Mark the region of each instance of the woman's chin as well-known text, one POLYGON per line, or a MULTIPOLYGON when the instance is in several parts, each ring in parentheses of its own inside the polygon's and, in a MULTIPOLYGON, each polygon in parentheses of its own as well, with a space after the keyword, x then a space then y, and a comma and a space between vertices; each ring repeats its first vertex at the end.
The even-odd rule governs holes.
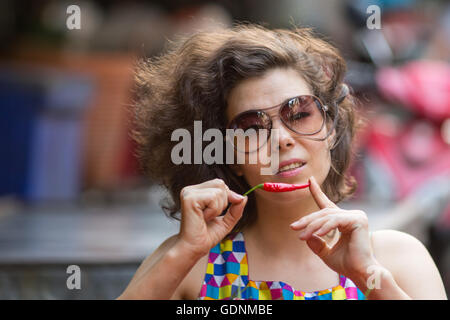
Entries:
MULTIPOLYGON (((298 202, 306 199, 311 197, 311 194, 308 187, 307 189, 301 189, 293 191, 285 192, 276 192, 265 195, 264 197, 266 200, 270 200, 271 202, 283 204, 290 203, 298 202)), ((264 192, 266 191, 261 191, 264 192)))

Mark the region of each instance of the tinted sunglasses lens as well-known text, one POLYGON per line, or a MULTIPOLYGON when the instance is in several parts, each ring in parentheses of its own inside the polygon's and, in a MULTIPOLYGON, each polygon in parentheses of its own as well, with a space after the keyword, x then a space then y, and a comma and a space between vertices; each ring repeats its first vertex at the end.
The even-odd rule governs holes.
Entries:
POLYGON ((289 128, 298 133, 305 134, 314 134, 318 132, 322 129, 325 119, 325 113, 319 100, 312 96, 302 96, 291 99, 282 106, 280 112, 282 120, 289 128))
POLYGON ((230 128, 234 130, 233 143, 235 149, 244 152, 252 152, 257 150, 263 146, 267 141, 270 132, 271 122, 270 117, 266 113, 259 111, 247 112, 240 115, 232 121, 230 128))

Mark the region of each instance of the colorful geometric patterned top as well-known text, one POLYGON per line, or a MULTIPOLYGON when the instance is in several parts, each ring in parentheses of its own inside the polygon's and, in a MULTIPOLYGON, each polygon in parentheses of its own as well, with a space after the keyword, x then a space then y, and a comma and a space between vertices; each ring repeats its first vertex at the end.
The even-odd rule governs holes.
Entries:
POLYGON ((198 299, 207 300, 228 300, 232 299, 271 300, 361 300, 365 299, 364 295, 355 285, 352 281, 344 276, 340 275, 340 282, 338 286, 326 290, 311 292, 305 292, 293 289, 289 284, 279 281, 254 281, 249 279, 248 270, 247 254, 245 248, 243 233, 237 233, 227 237, 210 250, 207 269, 200 293, 198 299))

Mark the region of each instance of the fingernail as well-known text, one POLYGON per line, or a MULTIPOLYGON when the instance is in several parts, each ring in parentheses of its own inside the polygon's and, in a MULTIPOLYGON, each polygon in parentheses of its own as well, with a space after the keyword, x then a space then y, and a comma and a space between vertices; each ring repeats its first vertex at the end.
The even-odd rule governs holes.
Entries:
POLYGON ((241 200, 243 200, 245 197, 233 191, 233 195, 237 198, 241 200))
POLYGON ((233 191, 232 189, 231 192, 231 193, 237 197, 240 198, 244 199, 244 196, 238 193, 233 191))
POLYGON ((246 197, 243 197, 241 200, 240 198, 236 204, 238 206, 245 206, 246 200, 245 201, 246 197))
POLYGON ((290 224, 291 227, 295 227, 299 225, 301 223, 298 221, 296 221, 290 224))

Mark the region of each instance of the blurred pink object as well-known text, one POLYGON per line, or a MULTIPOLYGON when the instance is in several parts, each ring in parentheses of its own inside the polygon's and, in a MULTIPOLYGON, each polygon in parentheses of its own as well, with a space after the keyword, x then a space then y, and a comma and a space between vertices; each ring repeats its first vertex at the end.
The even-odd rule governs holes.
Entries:
POLYGON ((442 140, 436 127, 422 120, 418 120, 399 126, 395 132, 390 132, 386 127, 386 122, 381 116, 375 123, 370 133, 367 145, 370 156, 388 172, 395 184, 393 197, 397 199, 401 199, 407 196, 420 187, 438 176, 450 176, 450 148, 442 140))
POLYGON ((405 107, 417 113, 422 116, 434 121, 440 122, 450 117, 450 64, 443 61, 421 60, 411 62, 401 67, 396 68, 390 67, 383 68, 377 73, 376 78, 377 85, 381 93, 386 99, 400 103, 405 107))

